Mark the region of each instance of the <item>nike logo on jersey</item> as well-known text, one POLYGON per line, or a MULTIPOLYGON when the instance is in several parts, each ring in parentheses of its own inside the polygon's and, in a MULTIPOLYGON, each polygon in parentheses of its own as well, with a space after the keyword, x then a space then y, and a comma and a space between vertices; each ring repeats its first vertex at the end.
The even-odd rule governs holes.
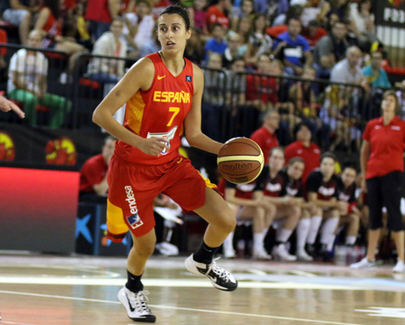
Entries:
POLYGON ((183 158, 179 158, 179 161, 178 159, 177 164, 180 164, 183 160, 183 158))
POLYGON ((157 76, 157 79, 160 80, 166 77, 166 75, 162 75, 164 76, 157 76))

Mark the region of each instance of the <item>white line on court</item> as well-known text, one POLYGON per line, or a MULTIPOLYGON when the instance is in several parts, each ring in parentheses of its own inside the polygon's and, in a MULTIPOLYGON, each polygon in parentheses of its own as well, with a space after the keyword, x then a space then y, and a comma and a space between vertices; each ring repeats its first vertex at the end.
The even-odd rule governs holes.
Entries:
MULTIPOLYGON (((72 276, 47 276, 41 277, 29 276, 25 277, 19 276, 0 276, 0 283, 7 284, 32 284, 55 285, 85 285, 108 286, 122 286, 127 280, 123 278, 108 279, 110 278, 87 278, 72 276)), ((349 286, 347 285, 341 285, 314 283, 280 282, 241 281, 237 284, 239 288, 283 289, 306 289, 329 290, 366 290, 367 288, 349 286)), ((197 287, 201 288, 206 287, 212 287, 211 283, 203 279, 171 279, 150 278, 142 280, 145 286, 154 287, 197 287)))
POLYGON ((3 325, 1 324, 17 325, 34 325, 36 324, 28 323, 24 323, 18 322, 8 321, 0 320, 0 324, 3 325))
MULTIPOLYGON (((359 325, 359 324, 336 322, 332 321, 320 320, 308 319, 289 317, 271 315, 267 315, 247 313, 243 313, 227 311, 220 311, 205 309, 190 308, 174 306, 158 305, 152 305, 148 305, 153 308, 162 309, 179 310, 186 311, 219 314, 237 316, 257 318, 268 319, 273 319, 290 321, 294 321, 306 323, 318 324, 341 325, 359 325)), ((0 294, 10 294, 28 296, 50 298, 69 300, 82 301, 103 303, 114 304, 119 304, 119 302, 115 301, 96 299, 85 298, 53 295, 41 294, 25 292, 10 291, 4 290, 0 290, 0 294)), ((30 324, 22 324, 25 325, 32 325, 30 324)))

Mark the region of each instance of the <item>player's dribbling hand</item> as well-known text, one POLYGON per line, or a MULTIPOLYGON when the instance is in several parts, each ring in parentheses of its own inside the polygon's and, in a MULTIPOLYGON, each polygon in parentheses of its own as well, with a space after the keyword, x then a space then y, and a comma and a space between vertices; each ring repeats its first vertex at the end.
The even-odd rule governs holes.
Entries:
POLYGON ((143 143, 142 147, 138 148, 141 150, 145 153, 154 156, 159 156, 164 150, 168 149, 168 146, 167 141, 165 137, 152 137, 150 138, 144 139, 144 143, 143 143))

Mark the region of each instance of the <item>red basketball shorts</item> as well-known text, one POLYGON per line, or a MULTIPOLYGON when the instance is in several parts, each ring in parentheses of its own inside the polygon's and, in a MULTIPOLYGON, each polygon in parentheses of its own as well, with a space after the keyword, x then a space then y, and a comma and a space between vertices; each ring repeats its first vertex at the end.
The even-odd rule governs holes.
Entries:
POLYGON ((154 228, 155 224, 153 212, 154 199, 161 193, 168 195, 186 211, 194 210, 202 206, 205 202, 206 183, 200 174, 191 164, 190 160, 180 156, 165 164, 159 165, 141 165, 129 163, 114 155, 110 161, 108 176, 109 192, 107 204, 107 220, 108 238, 118 242, 122 240, 129 229, 136 236, 141 236, 147 233, 154 228))

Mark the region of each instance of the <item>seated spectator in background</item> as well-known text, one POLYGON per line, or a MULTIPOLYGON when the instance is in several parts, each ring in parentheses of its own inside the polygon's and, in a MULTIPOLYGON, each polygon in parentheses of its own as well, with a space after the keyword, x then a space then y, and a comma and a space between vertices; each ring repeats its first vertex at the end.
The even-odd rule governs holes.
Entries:
POLYGON ((107 172, 110 161, 115 149, 116 139, 111 136, 105 138, 101 154, 96 155, 88 159, 83 165, 80 172, 80 183, 79 187, 81 200, 94 200, 101 199, 105 201, 108 194, 107 172))
POLYGON ((253 23, 253 29, 249 39, 249 43, 251 44, 251 59, 252 63, 256 64, 258 57, 262 54, 267 53, 271 54, 272 47, 273 43, 272 39, 266 32, 267 27, 268 27, 266 14, 259 14, 254 17, 253 23))
POLYGON ((20 41, 23 45, 27 45, 27 40, 30 28, 30 24, 32 15, 38 10, 38 6, 30 6, 31 0, 2 0, 3 4, 0 5, 1 9, 4 10, 2 18, 8 23, 18 27, 20 41))
POLYGON ((371 60, 370 65, 365 66, 362 70, 363 74, 367 79, 367 80, 373 87, 386 88, 391 88, 391 84, 389 81, 387 74, 381 65, 383 60, 383 55, 380 51, 376 51, 371 54, 371 60))
POLYGON ((349 17, 351 22, 350 27, 351 30, 359 41, 361 45, 366 45, 368 48, 371 44, 371 43, 377 40, 374 22, 375 18, 372 9, 372 4, 370 0, 362 0, 350 3, 349 17))
MULTIPOLYGON (((125 42, 121 40, 121 37, 123 29, 123 20, 117 16, 113 21, 110 27, 110 31, 106 32, 95 42, 92 54, 96 55, 116 57, 117 58, 122 58, 126 57, 127 47, 125 42)), ((125 61, 123 60, 94 58, 90 61, 87 74, 89 78, 103 83, 112 84, 117 83, 124 74, 125 61)), ((113 87, 110 87, 109 91, 113 87)))
POLYGON ((252 0, 242 0, 240 6, 239 10, 235 10, 235 6, 233 9, 231 21, 231 28, 232 30, 236 30, 241 18, 243 17, 247 17, 248 19, 252 21, 255 15, 254 10, 254 1, 252 0))
MULTIPOLYGON (((17 101, 23 103, 28 122, 32 126, 37 126, 37 105, 39 104, 50 108, 51 114, 48 125, 52 128, 59 128, 64 122, 64 117, 66 113, 70 111, 72 105, 70 101, 63 97, 56 95, 47 93, 48 60, 40 51, 28 51, 25 49, 19 49, 11 58, 9 66, 8 87, 7 91, 9 98, 17 101)), ((36 48, 40 48, 43 38, 41 31, 34 30, 30 32, 28 40, 28 46, 36 48)))
POLYGON ((335 65, 331 72, 331 76, 330 80, 333 82, 338 82, 356 84, 360 84, 364 80, 364 76, 361 69, 359 65, 362 53, 359 48, 355 46, 352 46, 346 49, 346 58, 335 65))
POLYGON ((209 34, 207 24, 207 20, 206 16, 207 12, 206 8, 207 4, 207 0, 194 0, 193 4, 194 14, 194 27, 196 31, 203 35, 207 35, 209 34))
POLYGON ((14 111, 20 118, 24 118, 25 117, 25 113, 14 103, 13 102, 8 100, 2 96, 0 94, 0 110, 4 112, 14 111))
MULTIPOLYGON (((331 55, 322 55, 320 59, 320 63, 318 64, 314 64, 315 71, 315 75, 316 79, 324 79, 328 80, 330 79, 331 69, 332 71, 334 65, 334 61, 331 55)), ((315 86, 315 90, 317 95, 318 95, 324 91, 325 85, 319 84, 317 83, 315 86)))
POLYGON ((119 13, 120 9, 120 0, 88 0, 87 5, 85 17, 90 23, 90 30, 91 36, 93 41, 97 40, 103 33, 109 30, 112 19, 116 17, 119 13))
POLYGON ((347 229, 345 239, 345 245, 350 246, 354 246, 356 241, 359 230, 360 224, 360 218, 361 212, 357 207, 357 203, 355 195, 356 190, 356 186, 355 181, 356 181, 357 173, 355 168, 351 166, 346 166, 343 171, 340 177, 338 177, 337 196, 338 200, 348 203, 348 209, 340 211, 340 221, 339 223, 341 227, 347 225, 347 229))
POLYGON ((69 68, 72 72, 76 58, 79 54, 87 51, 83 46, 77 43, 73 37, 64 37, 62 34, 62 20, 60 16, 60 6, 59 1, 49 0, 43 0, 37 19, 34 25, 34 29, 43 31, 46 35, 41 46, 44 48, 51 48, 65 53, 70 56, 69 61, 69 68))
POLYGON ((124 23, 125 21, 124 30, 124 34, 132 53, 131 56, 136 58, 139 54, 139 49, 153 39, 153 35, 152 35, 155 24, 155 22, 151 13, 151 4, 149 0, 136 0, 135 5, 135 13, 131 12, 124 15, 124 23))
POLYGON ((288 145, 285 149, 285 159, 288 164, 290 160, 296 157, 301 157, 305 164, 305 168, 303 172, 302 177, 303 181, 305 182, 308 176, 312 171, 320 166, 321 151, 318 145, 311 141, 312 134, 309 125, 303 123, 299 123, 295 128, 296 141, 288 145))
POLYGON ((299 19, 295 18, 290 18, 288 22, 288 30, 278 36, 278 40, 274 42, 273 48, 275 56, 280 58, 286 67, 285 70, 289 75, 302 75, 304 62, 307 66, 312 64, 312 56, 308 42, 304 37, 300 35, 301 29, 301 23, 299 19))
POLYGON ((231 64, 235 61, 234 60, 238 58, 242 58, 246 55, 246 51, 245 50, 241 45, 241 38, 239 34, 232 32, 228 34, 227 41, 227 46, 222 57, 222 60, 224 68, 229 69, 231 64))
MULTIPOLYGON (((238 50, 240 55, 241 56, 247 59, 247 63, 248 62, 250 61, 251 47, 250 39, 252 26, 252 21, 249 17, 245 16, 244 16, 239 19, 237 27, 235 31, 240 37, 240 45, 238 50)), ((230 30, 228 35, 234 33, 233 29, 231 32, 230 30)))
POLYGON ((211 53, 216 53, 222 56, 224 53, 227 47, 227 45, 225 41, 225 30, 223 26, 219 24, 216 24, 212 26, 212 33, 213 37, 209 40, 207 42, 205 46, 205 60, 207 60, 211 53))
MULTIPOLYGON (((227 71, 227 86, 226 101, 228 105, 231 105, 231 110, 237 110, 239 106, 242 106, 246 104, 246 74, 238 74, 245 72, 245 61, 241 58, 235 58, 231 63, 227 71)), ((236 112, 232 115, 236 114, 236 112)))
POLYGON ((213 33, 213 29, 215 25, 219 24, 223 26, 225 30, 228 29, 228 28, 230 24, 229 19, 229 15, 231 8, 232 10, 232 5, 231 0, 219 0, 217 4, 215 5, 211 5, 208 9, 206 14, 208 31, 209 30, 212 34, 213 33))
POLYGON ((314 62, 318 65, 322 65, 321 60, 323 56, 329 56, 333 64, 345 58, 347 48, 350 46, 347 40, 346 41, 347 28, 345 23, 341 21, 338 21, 333 24, 331 31, 326 36, 322 37, 316 45, 313 52, 314 58, 314 62))
MULTIPOLYGON (((190 38, 188 39, 186 47, 184 56, 195 64, 200 65, 204 60, 205 53, 204 48, 204 43, 201 37, 201 34, 197 31, 193 31, 190 38)), ((160 42, 159 45, 159 49, 157 50, 160 50, 160 42)))
POLYGON ((307 40, 311 48, 315 47, 319 40, 323 38, 327 33, 325 29, 321 27, 318 21, 316 20, 311 20, 306 28, 304 28, 303 35, 307 40))

